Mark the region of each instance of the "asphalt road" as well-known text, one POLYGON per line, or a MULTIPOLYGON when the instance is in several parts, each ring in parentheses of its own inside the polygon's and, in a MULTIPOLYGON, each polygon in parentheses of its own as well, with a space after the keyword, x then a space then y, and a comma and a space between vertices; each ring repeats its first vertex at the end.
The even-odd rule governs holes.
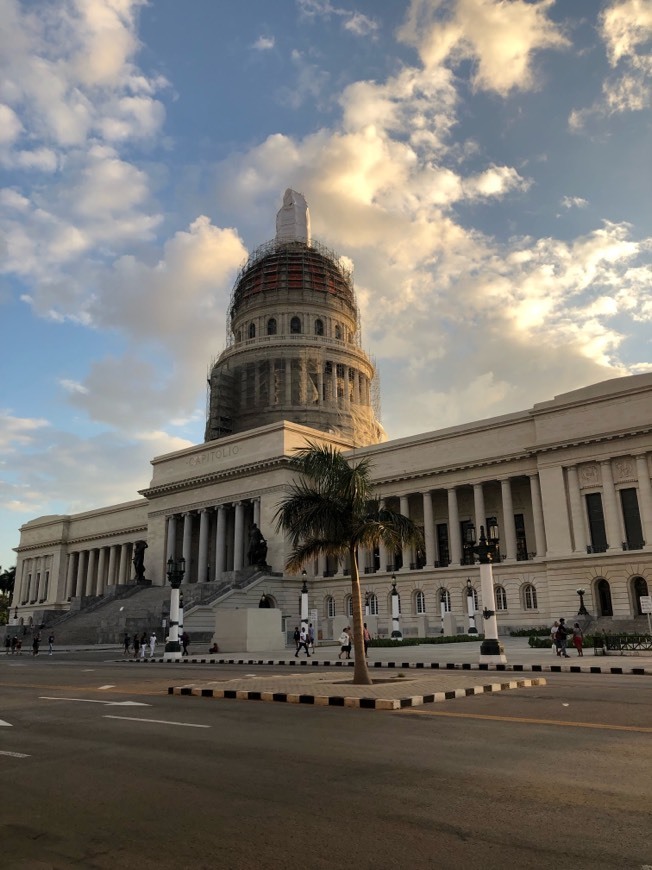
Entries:
POLYGON ((548 686, 472 697, 397 713, 167 696, 167 686, 199 679, 234 678, 249 673, 273 673, 269 668, 114 664, 103 653, 4 658, 0 659, 0 721, 0 769, 4 799, 0 803, 0 867, 4 870, 91 868, 130 870, 277 868, 442 868, 613 868, 631 870, 652 867, 652 719, 650 712, 652 678, 593 675, 549 675, 548 686))

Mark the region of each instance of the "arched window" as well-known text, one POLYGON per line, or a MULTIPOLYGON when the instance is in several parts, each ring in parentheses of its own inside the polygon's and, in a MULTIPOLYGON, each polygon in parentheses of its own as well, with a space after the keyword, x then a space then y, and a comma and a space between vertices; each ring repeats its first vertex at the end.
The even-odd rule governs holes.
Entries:
POLYGON ((291 318, 290 325, 290 334, 300 334, 302 331, 300 318, 296 316, 291 318))
POLYGON ((345 599, 345 611, 346 615, 350 618, 353 616, 352 599, 352 595, 347 595, 345 599))
POLYGON ((634 613, 641 616, 642 612, 640 598, 648 595, 648 585, 645 579, 641 576, 637 576, 632 579, 632 586, 634 601, 634 613))
POLYGON ((343 339, 342 338, 342 329, 340 325, 336 323, 335 328, 335 338, 339 340, 343 339))
POLYGON ((376 593, 369 593, 366 598, 366 605, 369 609, 369 615, 377 616, 379 611, 378 610, 378 599, 376 593))
POLYGON ((319 336, 323 336, 324 332, 324 325, 322 319, 316 319, 314 326, 314 331, 315 335, 319 336))
POLYGON ((335 606, 335 599, 331 596, 327 596, 325 600, 325 610, 327 618, 331 618, 335 617, 336 613, 335 606))
POLYGON ((507 602, 506 591, 504 587, 500 585, 496 585, 494 589, 496 608, 497 611, 507 611, 507 602))
POLYGON ((255 322, 254 324, 253 322, 249 324, 248 332, 248 336, 250 339, 255 338, 256 334, 256 329, 255 322))
POLYGON ((267 322, 267 335, 277 335, 277 322, 275 318, 270 318, 267 322))
POLYGON ((537 594, 535 586, 531 584, 526 584, 523 590, 524 602, 524 610, 536 610, 538 607, 537 594))
POLYGON ((613 616, 613 609, 611 596, 610 583, 604 578, 600 578, 596 585, 599 609, 601 616, 613 616))
POLYGON ((439 602, 440 610, 443 603, 444 607, 444 612, 451 612, 452 609, 451 604, 451 598, 449 590, 445 588, 440 588, 437 593, 439 602))
POLYGON ((420 615, 425 614, 426 610, 426 604, 424 592, 418 589, 414 594, 414 600, 415 614, 420 615))

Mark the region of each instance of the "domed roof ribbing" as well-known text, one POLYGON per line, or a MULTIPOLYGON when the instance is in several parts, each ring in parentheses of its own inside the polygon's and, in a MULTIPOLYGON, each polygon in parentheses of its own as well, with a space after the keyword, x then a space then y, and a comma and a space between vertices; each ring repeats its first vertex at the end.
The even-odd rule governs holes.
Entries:
POLYGON ((283 242, 273 240, 256 249, 243 267, 235 283, 229 313, 231 317, 243 302, 252 301, 256 294, 272 294, 280 292, 305 291, 321 292, 339 297, 352 307, 356 306, 354 291, 350 273, 343 268, 337 254, 315 241, 308 244, 299 241, 283 242))

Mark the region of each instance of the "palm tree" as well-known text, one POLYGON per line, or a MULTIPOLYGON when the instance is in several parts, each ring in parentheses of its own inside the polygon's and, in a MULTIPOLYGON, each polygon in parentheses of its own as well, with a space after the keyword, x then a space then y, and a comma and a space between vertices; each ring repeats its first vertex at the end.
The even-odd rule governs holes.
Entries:
POLYGON ((381 506, 379 501, 371 495, 370 464, 366 457, 352 464, 335 447, 310 443, 299 449, 291 464, 301 477, 290 485, 288 496, 281 501, 276 514, 277 529, 289 533, 292 551, 286 565, 287 570, 296 573, 307 563, 324 554, 341 558, 348 554, 349 559, 352 595, 354 659, 354 684, 371 685, 364 650, 362 605, 358 563, 358 549, 383 543, 391 553, 406 543, 422 544, 421 532, 407 517, 381 506))

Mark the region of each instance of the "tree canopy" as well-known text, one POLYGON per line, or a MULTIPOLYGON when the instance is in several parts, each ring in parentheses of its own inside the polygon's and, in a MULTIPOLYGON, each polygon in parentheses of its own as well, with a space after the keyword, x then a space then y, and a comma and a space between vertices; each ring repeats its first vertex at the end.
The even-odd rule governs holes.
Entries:
POLYGON ((362 601, 359 576, 358 552, 360 548, 372 548, 382 543, 392 553, 407 543, 422 545, 421 532, 410 519, 385 507, 373 493, 370 462, 367 457, 351 462, 334 446, 310 443, 298 450, 291 463, 298 476, 289 487, 288 495, 281 501, 276 515, 277 527, 288 534, 292 549, 285 568, 296 573, 306 564, 324 554, 349 560, 352 598, 354 660, 354 683, 371 684, 364 651, 362 601))

